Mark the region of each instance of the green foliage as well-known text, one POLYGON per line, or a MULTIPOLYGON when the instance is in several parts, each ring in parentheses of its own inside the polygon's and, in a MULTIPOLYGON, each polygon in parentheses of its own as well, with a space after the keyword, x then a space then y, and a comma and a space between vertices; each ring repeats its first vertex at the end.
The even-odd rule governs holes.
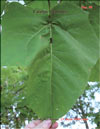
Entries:
POLYGON ((22 84, 24 83, 22 82, 24 78, 25 75, 26 77, 24 69, 15 67, 9 67, 7 68, 3 68, 1 69, 1 73, 2 77, 1 78, 1 85, 2 83, 1 88, 1 92, 2 90, 1 95, 2 109, 3 110, 1 111, 6 110, 5 107, 9 107, 15 103, 17 102, 18 103, 22 96, 19 95, 19 94, 24 87, 24 86, 19 83, 23 83, 22 84), (16 93, 16 97, 15 95, 16 93))
POLYGON ((23 125, 25 125, 25 121, 26 119, 31 120, 32 120, 33 116, 35 118, 37 118, 37 116, 32 110, 27 107, 23 101, 25 97, 24 96, 24 83, 26 79, 27 81, 27 69, 22 67, 2 67, 1 72, 1 103, 2 107, 1 105, 1 112, 0 117, 1 115, 1 121, 0 121, 2 124, 9 125, 10 128, 19 128, 23 125), (10 122, 13 121, 13 123, 10 122))
MULTIPOLYGON (((2 18, 2 28, 3 26, 2 34, 1 55, 2 65, 13 66, 27 66, 28 72, 28 77, 23 90, 25 94, 25 102, 23 99, 23 103, 28 105, 28 108, 33 110, 41 119, 53 118, 56 119, 60 117, 66 113, 72 107, 76 100, 83 92, 88 81, 91 70, 96 63, 99 57, 99 53, 98 26, 98 20, 95 16, 95 13, 98 17, 98 10, 89 11, 85 11, 81 9, 81 7, 73 2, 62 2, 56 6, 52 1, 50 7, 41 2, 38 4, 29 4, 25 6, 15 2, 8 5, 5 15, 2 18), (43 9, 48 10, 48 13, 34 13, 33 10, 37 11, 43 9), (63 10, 63 14, 59 13, 56 13, 63 10)), ((19 80, 19 74, 13 78, 10 83, 16 83, 16 79, 19 80)), ((13 98, 12 93, 10 98, 13 98)), ((37 3, 35 0, 33 3, 37 3)), ((10 77, 12 78, 13 73, 10 77)), ((3 101, 5 105, 6 102, 3 101)))

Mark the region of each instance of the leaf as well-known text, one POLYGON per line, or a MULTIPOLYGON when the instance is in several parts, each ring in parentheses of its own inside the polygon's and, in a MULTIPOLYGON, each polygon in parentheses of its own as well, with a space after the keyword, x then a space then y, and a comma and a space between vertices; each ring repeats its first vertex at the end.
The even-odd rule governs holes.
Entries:
POLYGON ((30 108, 34 110, 41 119, 46 119, 48 118, 57 119, 66 113, 72 107, 76 100, 83 92, 87 83, 91 70, 98 58, 99 54, 99 44, 98 39, 94 31, 89 22, 88 14, 76 5, 69 2, 64 2, 52 9, 50 18, 47 14, 33 13, 31 8, 28 8, 17 3, 10 4, 8 8, 8 12, 4 15, 2 23, 3 27, 2 38, 2 65, 25 65, 29 66, 29 78, 26 85, 26 99, 25 101, 30 108))
MULTIPOLYGON (((89 68, 91 68, 90 63, 91 65, 93 60, 91 56, 92 55, 93 55, 92 47, 89 47, 90 51, 88 51, 87 47, 91 45, 94 46, 96 45, 91 44, 92 38, 95 38, 98 44, 97 38, 96 37, 94 32, 91 36, 90 31, 90 30, 93 32, 88 22, 88 18, 86 14, 82 11, 79 15, 77 19, 78 9, 73 6, 73 8, 72 12, 70 9, 72 5, 68 4, 69 8, 67 6, 67 13, 69 9, 69 12, 68 16, 64 15, 58 15, 56 14, 52 17, 53 21, 58 25, 54 25, 52 29, 53 40, 52 49, 52 53, 49 52, 49 48, 48 48, 39 54, 33 62, 29 70, 30 72, 29 80, 27 84, 27 94, 28 98, 27 100, 29 105, 36 111, 40 118, 51 118, 55 119, 60 117, 61 116, 70 109, 72 105, 75 101, 78 96, 82 93, 86 84, 88 77, 89 68), (51 77, 50 79, 49 75, 50 77, 50 66, 52 70, 51 77), (51 60, 51 67, 50 64, 50 57, 52 57, 51 60), (74 13, 73 15, 73 9, 75 13, 77 14, 75 15, 74 13), (81 19, 83 20, 85 19, 85 22, 81 21, 81 19), (83 23, 79 25, 79 21, 83 23), (82 19, 82 15, 83 16, 85 17, 82 19), (76 21, 74 20, 75 18, 76 17, 76 21), (64 24, 64 23, 68 23, 69 24, 64 24), (51 103, 50 104, 50 99, 51 99, 51 103), (86 36, 88 35, 89 37, 86 36), (85 36, 85 41, 84 39, 85 36), (52 81, 51 83, 49 82, 52 81), (51 98, 50 97, 51 94, 51 98)), ((65 8, 63 4, 61 8, 65 8)), ((58 7, 57 9, 55 8, 54 10, 58 10, 58 7)), ((60 11, 61 6, 59 7, 58 5, 60 11)), ((96 52, 97 54, 98 57, 98 52, 96 52)))
POLYGON ((96 82, 100 82, 100 58, 96 63, 91 72, 89 81, 96 82))

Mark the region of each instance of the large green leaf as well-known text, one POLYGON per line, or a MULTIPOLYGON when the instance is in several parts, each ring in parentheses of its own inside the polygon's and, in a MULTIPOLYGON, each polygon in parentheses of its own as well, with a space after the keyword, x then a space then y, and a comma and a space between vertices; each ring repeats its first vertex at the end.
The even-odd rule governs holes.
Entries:
POLYGON ((92 68, 96 62, 98 58, 99 54, 99 44, 98 39, 92 27, 89 22, 88 14, 76 5, 75 5, 70 2, 64 2, 52 9, 51 18, 46 14, 33 13, 31 8, 25 7, 17 3, 10 4, 8 8, 8 12, 4 16, 2 22, 3 27, 2 38, 2 65, 29 65, 29 78, 26 87, 26 99, 27 105, 31 108, 37 113, 40 118, 52 118, 56 119, 65 114, 72 106, 75 102, 78 97, 82 94, 89 77, 92 68))

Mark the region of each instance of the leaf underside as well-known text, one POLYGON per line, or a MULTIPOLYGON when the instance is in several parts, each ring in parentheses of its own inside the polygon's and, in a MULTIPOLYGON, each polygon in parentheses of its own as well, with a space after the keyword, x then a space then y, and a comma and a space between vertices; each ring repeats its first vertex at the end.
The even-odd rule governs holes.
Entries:
POLYGON ((1 53, 2 57, 2 65, 13 65, 11 66, 17 65, 28 66, 29 72, 29 76, 28 80, 26 84, 26 100, 27 105, 35 111, 41 119, 51 118, 56 119, 60 117, 66 113, 72 107, 76 100, 83 92, 88 81, 91 70, 94 65, 99 57, 99 45, 98 38, 92 26, 89 21, 88 13, 83 10, 76 5, 69 2, 63 2, 59 5, 55 6, 52 10, 52 12, 59 12, 59 10, 63 10, 64 14, 58 13, 52 13, 50 18, 46 12, 45 14, 33 13, 33 8, 25 7, 17 3, 11 3, 8 7, 6 14, 3 16, 2 25, 3 28, 2 35, 1 53), (50 43, 50 38, 52 38, 52 43, 50 43))

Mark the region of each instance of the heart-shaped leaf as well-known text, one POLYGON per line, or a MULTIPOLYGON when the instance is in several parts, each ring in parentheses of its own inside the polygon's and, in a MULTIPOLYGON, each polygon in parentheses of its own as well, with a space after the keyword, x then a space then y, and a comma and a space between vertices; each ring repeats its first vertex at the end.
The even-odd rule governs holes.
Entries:
POLYGON ((70 2, 63 2, 55 7, 50 11, 50 15, 42 13, 33 12, 32 8, 28 8, 17 3, 13 3, 9 5, 7 13, 3 17, 2 24, 3 28, 2 37, 2 65, 29 65, 29 78, 27 82, 26 89, 27 94, 26 95, 26 101, 29 107, 33 109, 37 113, 39 117, 44 119, 49 118, 56 119, 65 114, 72 107, 76 100, 83 92, 87 83, 90 73, 92 68, 96 62, 99 56, 99 44, 98 39, 92 27, 89 22, 88 13, 83 10, 75 4, 70 2))

